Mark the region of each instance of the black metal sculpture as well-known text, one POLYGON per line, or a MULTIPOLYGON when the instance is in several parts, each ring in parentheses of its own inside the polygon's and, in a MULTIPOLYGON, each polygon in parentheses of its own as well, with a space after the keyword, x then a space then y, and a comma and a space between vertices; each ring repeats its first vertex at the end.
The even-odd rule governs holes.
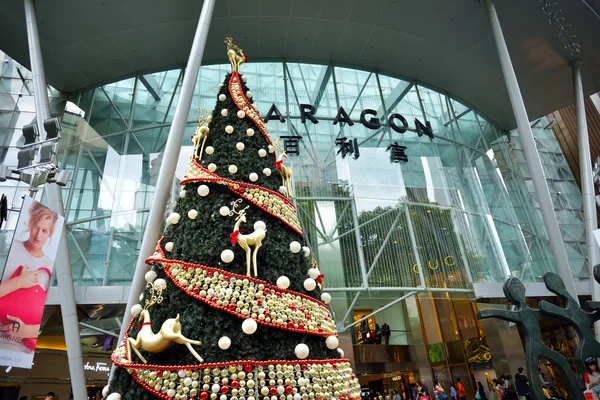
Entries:
MULTIPOLYGON (((508 300, 516 307, 515 311, 493 309, 477 312, 477 319, 497 318, 518 324, 525 336, 526 366, 529 376, 532 398, 536 400, 542 400, 546 398, 542 389, 542 381, 537 371, 539 360, 548 360, 559 370, 565 382, 570 398, 584 400, 583 391, 579 384, 580 380, 564 356, 543 344, 539 321, 543 319, 554 319, 570 324, 574 329, 579 339, 579 343, 576 353, 576 361, 581 370, 584 371, 584 360, 590 357, 600 357, 600 344, 595 338, 591 328, 594 322, 600 320, 600 302, 587 302, 584 306, 588 312, 581 308, 578 301, 568 293, 561 278, 557 274, 548 272, 544 276, 544 282, 549 291, 557 295, 565 307, 560 307, 546 301, 541 301, 538 309, 531 309, 526 302, 526 288, 518 278, 508 278, 503 287, 504 293, 508 300)), ((595 280, 600 283, 600 265, 595 265, 594 270, 595 280)))

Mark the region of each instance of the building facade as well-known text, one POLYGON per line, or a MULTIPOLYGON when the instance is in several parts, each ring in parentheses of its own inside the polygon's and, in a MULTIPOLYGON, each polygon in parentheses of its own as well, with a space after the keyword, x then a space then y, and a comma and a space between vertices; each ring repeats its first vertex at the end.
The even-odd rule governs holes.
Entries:
MULTIPOLYGON (((267 125, 273 139, 286 146, 294 173, 295 201, 307 243, 319 260, 343 341, 343 348, 352 355, 366 387, 375 389, 396 388, 407 396, 411 384, 420 377, 427 380, 445 378, 446 383, 459 376, 470 385, 497 369, 486 337, 501 334, 492 325, 481 325, 473 316, 478 308, 475 284, 481 292, 513 275, 528 283, 539 283, 545 271, 557 271, 517 131, 506 131, 480 111, 450 94, 413 79, 331 65, 303 64, 282 61, 249 63, 242 67, 259 113, 272 116, 267 125), (371 345, 382 339, 376 325, 390 327, 389 351, 371 345), (302 119, 304 105, 312 105, 317 122, 302 119), (401 128, 405 120, 408 129, 401 134, 388 121, 401 128), (273 103, 281 113, 281 119, 270 113, 273 103), (359 322, 366 317, 367 331, 359 322)), ((71 178, 63 193, 73 276, 78 302, 87 312, 86 324, 111 332, 119 332, 119 316, 128 293, 182 79, 181 68, 132 77, 65 95, 49 88, 53 115, 62 115, 63 129, 58 166, 71 171, 71 178)), ((581 285, 589 284, 581 195, 553 131, 550 117, 531 122, 567 250, 572 274, 581 285)), ((22 127, 35 118, 28 71, 3 54, 0 81, 0 110, 1 164, 15 165, 22 127)), ((216 105, 217 86, 230 68, 229 64, 202 66, 194 94, 172 196, 173 202, 192 151, 191 136, 196 128, 199 108, 212 110, 216 105)), ((26 186, 7 181, 0 184, 9 201, 9 219, 1 232, 0 255, 6 258, 26 186)), ((56 309, 58 292, 50 291, 48 310, 56 309)), ((81 328, 83 336, 98 336, 96 332, 81 328)), ((9 373, 0 378, 12 382, 9 373)))

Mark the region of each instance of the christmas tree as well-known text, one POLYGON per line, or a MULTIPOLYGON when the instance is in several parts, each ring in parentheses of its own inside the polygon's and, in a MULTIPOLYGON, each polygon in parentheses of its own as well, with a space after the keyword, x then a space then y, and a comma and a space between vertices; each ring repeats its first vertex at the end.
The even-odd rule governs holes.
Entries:
POLYGON ((245 84, 245 77, 237 73, 246 56, 228 37, 228 56, 233 69, 220 86, 213 115, 202 115, 193 139, 194 151, 173 212, 168 215, 166 228, 154 255, 146 261, 151 268, 146 275, 147 288, 131 311, 134 316, 124 340, 111 356, 118 370, 102 394, 107 400, 130 399, 272 400, 351 399, 360 397, 360 386, 338 344, 335 324, 327 307, 331 297, 322 291, 323 277, 307 246, 302 246, 303 236, 292 201, 291 169, 284 164, 286 153, 271 141, 264 122, 252 104, 252 95, 245 84))

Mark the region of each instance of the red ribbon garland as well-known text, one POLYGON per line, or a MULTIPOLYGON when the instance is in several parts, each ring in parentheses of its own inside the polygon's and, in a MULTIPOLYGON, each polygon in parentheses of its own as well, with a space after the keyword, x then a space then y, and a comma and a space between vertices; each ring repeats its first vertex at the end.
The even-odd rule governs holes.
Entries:
POLYGON ((145 322, 141 324, 138 324, 138 331, 142 329, 142 327, 147 325, 151 325, 151 322, 145 322))
POLYGON ((322 285, 323 283, 323 279, 325 276, 324 274, 320 274, 317 278, 316 281, 320 284, 322 285))
POLYGON ((238 244, 237 243, 240 232, 240 230, 236 230, 230 234, 231 242, 234 245, 238 244))
POLYGON ((283 160, 279 160, 275 162, 276 169, 280 169, 282 164, 283 164, 283 160))

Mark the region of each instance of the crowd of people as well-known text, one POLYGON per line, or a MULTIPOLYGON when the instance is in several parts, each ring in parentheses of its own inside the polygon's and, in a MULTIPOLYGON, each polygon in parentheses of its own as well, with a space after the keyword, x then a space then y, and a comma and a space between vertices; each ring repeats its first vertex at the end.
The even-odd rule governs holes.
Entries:
MULTIPOLYGON (((434 380, 431 389, 424 380, 418 380, 415 385, 411 385, 410 400, 467 400, 467 397, 479 400, 532 400, 530 383, 523 368, 519 368, 513 379, 510 375, 502 375, 496 378, 487 377, 487 390, 481 382, 477 382, 476 391, 468 396, 467 390, 460 377, 456 378, 455 383, 448 386, 441 380, 434 380)), ((585 363, 589 370, 585 377, 587 388, 595 393, 600 393, 600 371, 595 360, 590 359, 585 363)), ((402 396, 395 390, 390 391, 384 390, 382 394, 378 392, 374 392, 369 396, 369 400, 403 400, 402 396)), ((543 391, 548 399, 559 399, 553 391, 550 383, 546 381, 542 372, 538 370, 543 383, 543 391)))

